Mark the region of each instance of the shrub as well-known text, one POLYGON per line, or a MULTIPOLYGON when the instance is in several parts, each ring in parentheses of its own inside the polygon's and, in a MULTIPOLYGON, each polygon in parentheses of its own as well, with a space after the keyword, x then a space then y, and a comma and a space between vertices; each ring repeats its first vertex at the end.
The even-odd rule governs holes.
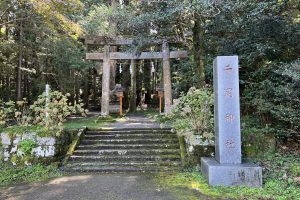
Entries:
POLYGON ((23 100, 19 101, 16 102, 14 112, 14 118, 17 125, 22 126, 30 126, 32 122, 31 111, 28 106, 28 103, 26 98, 23 98, 23 100))
MULTIPOLYGON (((272 63, 265 68, 269 69, 267 78, 259 83, 256 87, 255 95, 251 97, 248 95, 252 99, 250 103, 256 107, 258 116, 261 116, 262 120, 266 123, 271 124, 277 130, 275 135, 285 138, 299 138, 300 124, 300 93, 299 89, 300 81, 300 61, 299 59, 289 64, 276 63, 274 64, 272 63)), ((247 93, 251 94, 251 90, 255 90, 252 88, 248 88, 246 92, 247 93)))
POLYGON ((33 122, 34 124, 43 126, 48 129, 52 130, 56 129, 61 130, 63 129, 63 124, 68 116, 72 114, 79 113, 83 115, 85 115, 85 110, 82 108, 83 104, 81 103, 73 106, 68 103, 68 97, 67 99, 68 94, 64 95, 60 92, 56 91, 52 91, 54 92, 49 93, 49 97, 47 98, 45 93, 39 96, 37 100, 30 107, 34 115, 34 120, 33 122))
POLYGON ((173 123, 174 127, 180 135, 183 135, 188 138, 192 135, 199 135, 203 141, 213 141, 213 115, 212 111, 213 103, 213 96, 212 91, 208 87, 204 87, 201 89, 197 89, 192 86, 186 94, 181 96, 174 105, 170 114, 166 117, 170 119, 175 123, 173 123))
POLYGON ((13 122, 15 124, 22 126, 28 126, 31 124, 32 118, 30 115, 31 115, 31 112, 28 107, 26 98, 23 99, 23 100, 15 102, 11 101, 3 103, 4 102, 0 102, 0 127, 4 127, 8 125, 9 125, 9 121, 13 122))
MULTIPOLYGON (((37 127, 43 127, 43 131, 52 132, 54 129, 56 133, 60 134, 63 129, 63 123, 69 115, 74 114, 80 114, 84 116, 86 112, 83 108, 83 103, 75 104, 74 106, 68 103, 68 94, 64 95, 60 92, 56 91, 52 91, 49 95, 47 99, 45 93, 39 96, 37 100, 32 104, 34 105, 29 106, 25 98, 21 101, 17 101, 16 103, 12 101, 6 102, 7 103, 0 102, 0 128, 4 128, 9 126, 13 128, 12 124, 16 124, 20 127, 26 127, 30 128, 31 125, 37 125, 37 127)), ((14 131, 16 129, 10 129, 14 131)))
POLYGON ((0 99, 0 127, 5 127, 7 125, 8 121, 10 118, 10 114, 13 113, 14 109, 14 102, 11 101, 7 102, 2 102, 0 99))

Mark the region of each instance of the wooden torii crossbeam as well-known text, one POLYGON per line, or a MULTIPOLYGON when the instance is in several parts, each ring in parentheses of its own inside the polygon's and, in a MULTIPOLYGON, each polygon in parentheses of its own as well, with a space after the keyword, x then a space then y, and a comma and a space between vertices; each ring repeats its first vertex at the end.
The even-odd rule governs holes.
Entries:
MULTIPOLYGON (((136 60, 153 59, 151 60, 159 59, 163 59, 163 69, 164 89, 164 93, 165 113, 170 112, 172 103, 171 73, 170 66, 170 58, 175 59, 184 58, 188 57, 188 51, 172 51, 170 52, 168 43, 164 41, 162 44, 162 52, 142 52, 139 54, 132 53, 114 52, 110 52, 110 45, 114 46, 123 45, 131 45, 134 41, 130 39, 109 39, 105 38, 105 40, 97 38, 93 40, 86 39, 86 44, 93 44, 104 45, 104 53, 86 53, 86 60, 103 60, 102 96, 101 107, 101 115, 109 115, 109 107, 110 75, 110 67, 111 69, 110 60, 131 60, 132 69, 134 69, 135 61, 136 60)), ((135 70, 132 70, 132 76, 135 78, 136 74, 135 70)), ((134 88, 137 86, 131 86, 134 88)))
MULTIPOLYGON (((116 46, 129 45, 133 45, 137 44, 142 41, 136 41, 138 40, 131 38, 116 37, 98 36, 87 36, 84 40, 86 45, 109 45, 116 46)), ((144 44, 161 45, 166 41, 163 39, 146 39, 141 42, 144 44)), ((168 38, 168 43, 174 43, 178 44, 183 42, 179 40, 174 38, 168 38)))
MULTIPOLYGON (((112 52, 110 52, 109 56, 110 60, 130 60, 134 59, 136 60, 153 59, 151 60, 158 59, 163 59, 163 53, 161 52, 143 52, 137 55, 132 54, 132 53, 112 52)), ((86 55, 86 59, 89 60, 104 60, 105 56, 105 53, 87 53, 86 55)), ((170 54, 170 58, 186 58, 188 55, 187 51, 171 51, 170 54)))

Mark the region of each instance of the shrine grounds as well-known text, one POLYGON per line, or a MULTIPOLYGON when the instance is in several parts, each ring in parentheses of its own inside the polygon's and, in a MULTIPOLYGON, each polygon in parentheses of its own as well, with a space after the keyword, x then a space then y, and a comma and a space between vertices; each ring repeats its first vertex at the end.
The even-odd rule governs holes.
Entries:
MULTIPOLYGON (((59 168, 59 163, 45 164, 36 164, 32 166, 27 166, 13 167, 9 164, 1 164, 0 176, 1 192, 0 199, 37 199, 34 197, 42 197, 54 199, 62 198, 65 199, 97 199, 97 195, 102 194, 111 195, 101 199, 205 199, 276 199, 297 200, 300 195, 299 179, 300 167, 297 152, 293 151, 292 147, 286 146, 271 152, 265 153, 252 161, 262 166, 264 171, 263 182, 263 188, 233 187, 210 187, 197 167, 187 167, 180 172, 172 173, 128 174, 71 174, 63 172, 59 168), (109 186, 103 187, 97 187, 99 183, 109 186), (136 182, 129 186, 126 184, 130 181, 136 182), (65 191, 60 190, 65 187, 65 191), (89 183, 92 185, 88 188, 89 183), (122 181, 119 181, 120 176, 122 181)), ((95 118, 75 120, 67 122, 65 126, 69 128, 77 128, 77 125, 82 123, 92 125, 95 127, 104 125, 108 127, 110 123, 126 123, 126 118, 115 118, 99 120, 95 124, 95 118)), ((153 112, 147 116, 154 116, 153 112)))

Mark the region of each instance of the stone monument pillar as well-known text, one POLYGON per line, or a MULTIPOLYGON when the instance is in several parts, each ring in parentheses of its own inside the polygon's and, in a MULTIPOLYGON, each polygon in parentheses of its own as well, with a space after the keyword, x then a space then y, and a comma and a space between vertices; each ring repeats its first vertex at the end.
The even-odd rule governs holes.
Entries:
POLYGON ((209 184, 213 186, 233 186, 244 185, 254 187, 262 187, 262 168, 256 165, 248 163, 242 163, 241 154, 241 143, 240 122, 239 79, 238 56, 219 56, 214 61, 214 85, 215 107, 214 115, 215 119, 215 158, 201 158, 201 164, 202 172, 208 181, 209 184))

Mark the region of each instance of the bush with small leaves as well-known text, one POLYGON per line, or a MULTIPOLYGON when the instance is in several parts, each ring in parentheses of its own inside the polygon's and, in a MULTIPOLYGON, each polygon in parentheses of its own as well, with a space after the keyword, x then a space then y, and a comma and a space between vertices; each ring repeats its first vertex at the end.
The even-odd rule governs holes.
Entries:
POLYGON ((187 94, 181 96, 174 105, 171 113, 166 116, 166 117, 174 122, 174 127, 180 135, 184 135, 186 137, 193 135, 200 135, 203 141, 213 141, 213 115, 212 111, 213 105, 213 96, 212 91, 208 87, 204 87, 201 89, 197 89, 193 87, 189 89, 187 94))
POLYGON ((0 127, 4 127, 7 126, 9 121, 10 121, 20 126, 27 126, 31 125, 32 120, 31 113, 28 107, 26 98, 23 98, 25 99, 16 102, 16 103, 12 101, 5 102, 0 102, 0 127))
POLYGON ((0 101, 0 127, 4 127, 6 126, 9 119, 9 114, 13 112, 13 110, 12 106, 9 105, 13 105, 13 102, 9 102, 3 103, 5 102, 0 101))
POLYGON ((85 116, 85 111, 83 108, 83 104, 81 103, 77 104, 73 106, 69 103, 68 102, 68 95, 70 94, 63 95, 61 92, 55 91, 51 92, 50 92, 48 98, 45 93, 39 96, 37 100, 30 107, 33 113, 34 118, 33 123, 37 125, 40 125, 50 130, 58 130, 62 131, 63 127, 63 123, 67 120, 65 119, 72 114, 80 113, 81 115, 85 116))

